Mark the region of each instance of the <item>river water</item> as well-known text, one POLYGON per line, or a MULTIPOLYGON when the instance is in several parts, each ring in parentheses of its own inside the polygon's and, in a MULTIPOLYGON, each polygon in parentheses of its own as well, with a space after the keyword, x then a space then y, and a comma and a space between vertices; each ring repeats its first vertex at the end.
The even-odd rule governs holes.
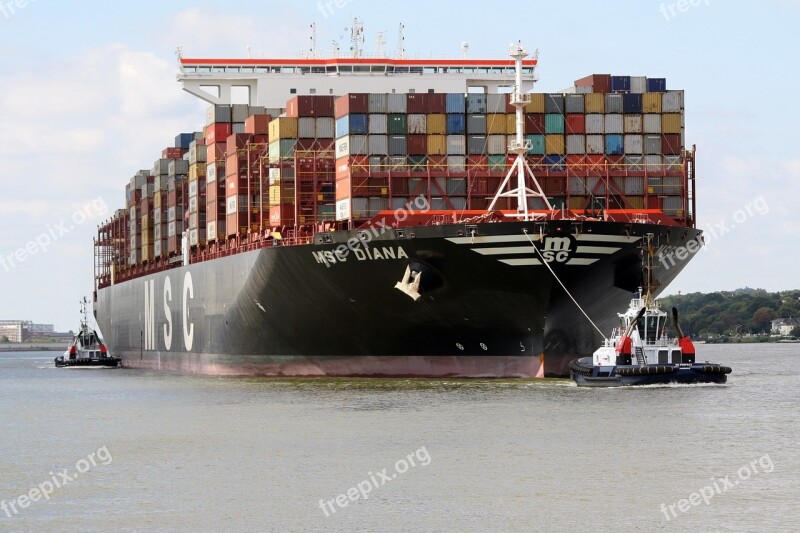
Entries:
POLYGON ((725 386, 678 386, 619 389, 579 389, 567 380, 240 379, 180 376, 121 369, 54 369, 52 352, 0 353, 0 531, 612 531, 796 531, 800 498, 800 409, 800 344, 766 345, 698 345, 698 357, 733 366, 734 372, 725 386))

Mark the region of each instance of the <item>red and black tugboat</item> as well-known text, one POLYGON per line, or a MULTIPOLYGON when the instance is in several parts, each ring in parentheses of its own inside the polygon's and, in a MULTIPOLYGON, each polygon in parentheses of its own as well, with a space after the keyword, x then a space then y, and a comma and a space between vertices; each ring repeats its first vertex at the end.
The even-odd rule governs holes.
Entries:
POLYGON ((106 346, 95 330, 89 328, 87 309, 88 301, 85 297, 81 303, 82 319, 80 329, 63 355, 56 357, 54 361, 56 367, 118 367, 121 358, 111 356, 106 346))
POLYGON ((570 376, 579 386, 592 387, 605 387, 678 383, 685 384, 708 383, 726 384, 728 374, 733 370, 729 367, 709 362, 697 363, 695 347, 689 337, 684 334, 679 324, 677 308, 672 309, 673 326, 678 338, 669 337, 667 323, 668 315, 653 297, 651 290, 653 285, 652 270, 652 258, 649 252, 649 244, 653 235, 646 235, 643 253, 643 270, 646 282, 646 292, 636 292, 626 312, 619 314, 620 326, 614 329, 610 338, 605 339, 603 346, 597 349, 592 356, 574 360, 570 364, 570 376))

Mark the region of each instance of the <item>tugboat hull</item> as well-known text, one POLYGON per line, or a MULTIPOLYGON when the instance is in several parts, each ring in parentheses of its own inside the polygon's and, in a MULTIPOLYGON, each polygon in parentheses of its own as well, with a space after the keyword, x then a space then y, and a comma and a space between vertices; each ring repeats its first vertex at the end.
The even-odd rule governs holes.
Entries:
POLYGON ((650 365, 626 365, 602 367, 592 366, 592 357, 586 357, 570 362, 570 376, 580 387, 608 387, 675 384, 699 384, 706 383, 723 384, 727 382, 727 375, 732 371, 730 367, 707 363, 698 363, 687 365, 666 364, 650 365))

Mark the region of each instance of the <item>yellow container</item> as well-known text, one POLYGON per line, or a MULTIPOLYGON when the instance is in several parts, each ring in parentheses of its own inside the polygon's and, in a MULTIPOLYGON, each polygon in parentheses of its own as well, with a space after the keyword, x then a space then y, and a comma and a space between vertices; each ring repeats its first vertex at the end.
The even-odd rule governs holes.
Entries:
POLYGON ((565 155, 565 139, 563 135, 551 134, 545 136, 545 148, 546 154, 551 155, 565 155))
POLYGON ((681 133, 682 121, 682 115, 679 113, 668 113, 662 115, 662 133, 667 134, 677 134, 681 133))
POLYGON ((504 135, 507 133, 506 116, 505 114, 494 113, 486 115, 486 132, 490 135, 496 135, 500 134, 504 135))
POLYGON ((434 134, 439 134, 443 135, 446 134, 446 114, 428 114, 427 117, 427 132, 429 135, 434 134))
POLYGON ((427 155, 445 155, 447 152, 446 135, 432 135, 428 134, 427 137, 427 155))
POLYGON ((627 201, 633 209, 644 209, 645 205, 645 197, 641 196, 626 196, 627 201))
POLYGON ((529 104, 525 106, 525 113, 544 113, 544 93, 530 93, 531 101, 529 104))
POLYGON ((583 210, 587 205, 588 201, 587 197, 579 196, 570 196, 568 203, 568 209, 575 210, 583 210))
POLYGON ((270 207, 280 205, 281 201, 281 187, 278 185, 274 185, 269 187, 269 203, 270 207))
POLYGON ((205 178, 206 174, 206 165, 204 162, 199 164, 194 164, 189 166, 189 181, 194 181, 200 178, 205 178))
POLYGON ((280 139, 290 139, 297 138, 298 128, 297 117, 280 117, 273 120, 269 123, 269 139, 270 143, 280 139))
POLYGON ((589 93, 584 95, 584 105, 586 113, 605 113, 605 95, 601 93, 589 93))
MULTIPOLYGON (((516 114, 506 114, 506 133, 510 135, 516 133, 516 114)), ((524 130, 524 118, 523 120, 523 132, 524 130)))
POLYGON ((645 93, 643 96, 643 113, 660 113, 662 105, 662 93, 645 93))

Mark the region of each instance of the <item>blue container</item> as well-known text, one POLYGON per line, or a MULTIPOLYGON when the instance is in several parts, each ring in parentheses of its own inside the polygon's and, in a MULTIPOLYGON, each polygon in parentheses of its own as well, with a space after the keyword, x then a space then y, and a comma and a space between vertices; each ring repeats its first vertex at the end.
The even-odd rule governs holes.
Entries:
POLYGON ((647 92, 666 92, 666 78, 647 78, 647 92))
POLYGON ((458 113, 462 114, 465 113, 465 98, 463 93, 448 93, 446 96, 446 113, 458 113))
POLYGON ((624 148, 623 135, 619 134, 610 134, 605 136, 605 141, 606 155, 620 155, 624 153, 624 148))
POLYGON ((446 120, 446 131, 447 135, 464 135, 466 131, 466 117, 464 114, 448 113, 446 120))
POLYGON ((611 76, 611 92, 629 92, 631 87, 631 83, 630 76, 611 76))
POLYGON ((561 114, 552 113, 545 115, 545 134, 564 134, 564 116, 561 114))
POLYGON ((368 114, 351 114, 338 118, 335 123, 336 137, 337 139, 344 136, 351 135, 364 135, 368 134, 368 114))
POLYGON ((638 114, 642 113, 643 105, 643 98, 642 94, 623 94, 623 109, 625 114, 638 114))
POLYGON ((536 134, 528 134, 525 138, 531 141, 531 147, 527 153, 531 155, 544 155, 545 151, 545 139, 544 135, 536 134))
POLYGON ((557 155, 546 155, 544 159, 544 163, 547 167, 550 172, 564 172, 566 169, 565 156, 557 155))
POLYGON ((487 93, 469 93, 467 96, 466 106, 467 104, 467 113, 474 114, 479 114, 487 112, 487 93))
POLYGON ((546 94, 544 97, 544 101, 545 113, 555 113, 564 114, 564 99, 563 95, 557 94, 546 94))
POLYGON ((191 142, 194 141, 194 133, 179 133, 175 138, 175 148, 188 149, 191 142))

